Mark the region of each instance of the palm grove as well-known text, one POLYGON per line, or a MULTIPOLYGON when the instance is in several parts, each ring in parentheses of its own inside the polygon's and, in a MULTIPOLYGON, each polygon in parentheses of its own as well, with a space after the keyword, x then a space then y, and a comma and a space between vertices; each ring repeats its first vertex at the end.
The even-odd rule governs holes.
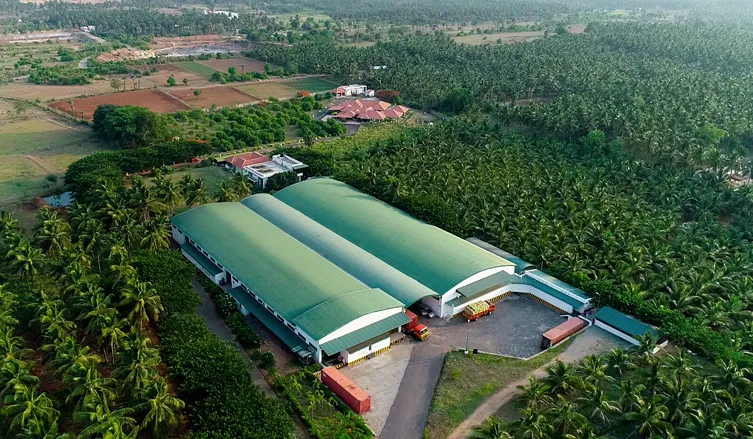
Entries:
MULTIPOLYGON (((176 182, 159 175, 151 185, 135 176, 129 189, 106 182, 91 188, 91 202, 80 203, 69 209, 68 219, 46 208, 41 210, 31 239, 26 238, 17 221, 4 211, 0 219, 0 251, 4 256, 0 265, 0 423, 4 437, 45 438, 108 438, 163 437, 182 424, 185 428, 184 409, 189 413, 194 432, 208 438, 243 437, 287 437, 290 433, 290 420, 276 402, 267 399, 250 381, 249 365, 238 356, 236 349, 213 336, 193 311, 199 300, 189 285, 194 269, 168 248, 170 234, 167 218, 176 208, 204 203, 214 198, 205 191, 203 181, 187 177, 176 182), (227 420, 217 414, 215 404, 226 413, 227 420), (155 328, 160 332, 161 345, 156 345, 155 328), (201 345, 202 353, 190 350, 201 345), (269 428, 258 428, 268 422, 269 428)), ((245 178, 225 181, 216 195, 223 202, 250 194, 245 178)))

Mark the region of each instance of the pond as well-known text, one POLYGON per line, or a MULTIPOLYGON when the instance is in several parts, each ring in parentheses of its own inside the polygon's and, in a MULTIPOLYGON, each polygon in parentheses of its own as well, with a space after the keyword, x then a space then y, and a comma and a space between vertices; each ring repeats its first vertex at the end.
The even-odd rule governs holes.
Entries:
POLYGON ((71 205, 75 200, 71 192, 65 192, 60 194, 44 198, 44 199, 50 206, 55 207, 67 207, 71 205))

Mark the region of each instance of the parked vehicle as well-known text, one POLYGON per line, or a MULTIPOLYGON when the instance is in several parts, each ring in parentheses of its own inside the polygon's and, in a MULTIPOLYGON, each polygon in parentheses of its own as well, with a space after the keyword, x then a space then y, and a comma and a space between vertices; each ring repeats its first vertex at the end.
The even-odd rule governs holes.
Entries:
POLYGON ((408 310, 404 313, 412 320, 410 322, 403 326, 403 331, 407 334, 411 335, 420 341, 422 341, 429 337, 431 334, 427 326, 422 324, 418 324, 418 316, 414 313, 408 310))
POLYGON ((550 329, 542 335, 541 346, 542 351, 559 343, 582 329, 586 323, 583 319, 575 317, 577 318, 572 318, 554 328, 550 329))
POLYGON ((371 404, 371 400, 370 396, 334 367, 326 367, 321 372, 321 381, 334 393, 339 397, 352 409, 358 414, 362 414, 370 410, 371 404))
POLYGON ((428 316, 430 311, 431 311, 428 307, 421 305, 417 305, 418 309, 422 317, 426 317, 428 316))
POLYGON ((463 310, 463 317, 469 322, 478 320, 481 317, 486 315, 491 314, 496 311, 496 304, 483 301, 472 304, 470 304, 463 310))

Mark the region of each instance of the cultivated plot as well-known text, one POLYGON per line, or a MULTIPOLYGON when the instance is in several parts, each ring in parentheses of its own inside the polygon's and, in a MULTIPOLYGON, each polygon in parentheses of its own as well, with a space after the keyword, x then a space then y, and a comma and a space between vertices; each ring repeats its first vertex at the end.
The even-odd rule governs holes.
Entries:
POLYGON ((219 71, 227 72, 229 67, 234 67, 239 74, 245 72, 265 72, 264 67, 266 63, 258 60, 244 57, 236 57, 238 58, 216 59, 201 61, 201 63, 219 71))
POLYGON ((217 71, 217 70, 204 64, 194 61, 186 61, 182 62, 177 62, 172 64, 183 70, 194 73, 198 75, 208 77, 217 71))
POLYGON ((302 78, 280 81, 259 82, 247 85, 243 85, 236 87, 241 90, 260 99, 277 98, 286 98, 295 96, 300 91, 307 91, 311 93, 316 93, 331 90, 337 87, 337 83, 321 78, 302 78))
POLYGON ((169 113, 189 109, 190 107, 164 92, 155 90, 139 90, 130 92, 116 93, 72 100, 72 102, 58 102, 51 104, 51 106, 83 119, 91 120, 96 109, 101 105, 109 104, 116 105, 130 105, 144 107, 148 108, 152 111, 163 113, 169 113))
POLYGON ((256 98, 235 88, 227 86, 219 86, 200 89, 174 89, 168 90, 169 94, 179 99, 189 105, 196 108, 210 108, 213 106, 219 107, 239 105, 244 105, 260 101, 256 98), (198 96, 194 93, 198 90, 199 92, 198 96))

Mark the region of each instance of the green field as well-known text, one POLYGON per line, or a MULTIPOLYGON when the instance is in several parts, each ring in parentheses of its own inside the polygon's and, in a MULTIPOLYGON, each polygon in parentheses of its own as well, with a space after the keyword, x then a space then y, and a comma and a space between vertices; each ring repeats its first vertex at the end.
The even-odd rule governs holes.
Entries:
POLYGON ((338 84, 332 81, 323 78, 315 77, 309 78, 297 79, 287 82, 290 86, 298 90, 304 90, 313 93, 318 93, 328 91, 338 87, 338 84))
POLYGON ((185 61, 183 62, 177 62, 172 64, 176 66, 193 73, 204 76, 208 77, 218 71, 208 66, 195 61, 185 61))
MULTIPOLYGON (((222 181, 229 178, 232 178, 233 174, 221 167, 217 166, 208 166, 204 167, 194 167, 182 169, 167 175, 166 177, 170 180, 177 182, 186 174, 192 175, 195 178, 200 178, 204 180, 205 187, 210 197, 213 197, 218 190, 222 181)), ((149 177, 144 179, 149 183, 153 178, 149 177)))
POLYGON ((65 123, 42 118, 14 120, 0 126, 0 202, 4 202, 44 195, 57 191, 62 187, 62 177, 69 164, 80 158, 103 149, 101 145, 87 128, 70 126, 65 123), (58 181, 51 181, 46 178, 51 175, 55 175, 58 181))

